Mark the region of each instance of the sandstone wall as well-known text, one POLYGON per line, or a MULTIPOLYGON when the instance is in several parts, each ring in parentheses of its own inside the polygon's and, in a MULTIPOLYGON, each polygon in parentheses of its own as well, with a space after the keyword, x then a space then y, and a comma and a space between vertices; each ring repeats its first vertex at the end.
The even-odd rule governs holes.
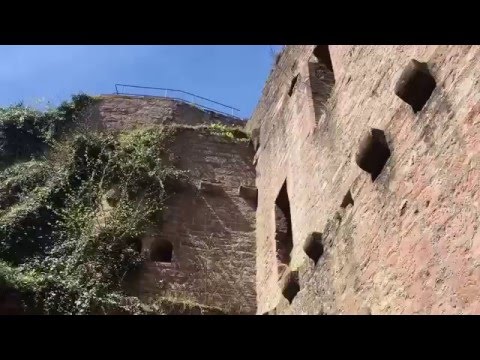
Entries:
POLYGON ((193 106, 170 99, 147 97, 146 98, 117 95, 103 95, 98 97, 100 101, 86 111, 85 116, 85 121, 94 128, 99 129, 107 129, 111 130, 128 129, 148 125, 165 125, 174 124, 197 125, 219 122, 228 124, 244 126, 245 122, 211 111, 205 111, 193 106))
POLYGON ((218 307, 229 313, 253 314, 256 310, 255 265, 255 220, 256 200, 239 194, 239 186, 255 186, 255 172, 252 162, 254 153, 248 141, 234 141, 220 135, 214 135, 202 126, 210 123, 245 124, 236 120, 170 100, 149 98, 133 98, 125 96, 105 96, 85 114, 91 126, 101 129, 118 130, 153 125, 177 126, 177 132, 170 148, 176 168, 189 171, 190 184, 181 189, 167 200, 163 223, 155 228, 147 229, 148 235, 142 240, 141 249, 147 259, 140 270, 127 280, 128 288, 133 294, 145 299, 159 296, 218 307), (168 260, 156 257, 157 248, 166 244, 172 246, 172 257, 168 260))
POLYGON ((253 152, 247 143, 234 143, 230 140, 200 132, 198 129, 184 129, 177 136, 171 148, 172 153, 176 155, 176 167, 189 171, 193 186, 183 189, 168 201, 162 227, 143 240, 143 251, 148 254, 157 242, 168 241, 173 245, 173 255, 171 263, 148 261, 135 281, 139 294, 144 297, 158 295, 196 301, 201 304, 219 307, 233 313, 256 313, 255 272, 255 202, 238 194, 241 185, 254 185, 254 170, 252 164, 253 152))
POLYGON ((247 127, 257 135, 258 150, 255 156, 258 199, 256 238, 257 244, 257 289, 258 313, 300 314, 367 313, 379 314, 480 313, 480 233, 478 226, 480 207, 480 83, 480 46, 329 46, 334 80, 317 73, 319 60, 312 54, 316 46, 287 46, 269 77, 259 104, 247 127), (395 87, 403 71, 412 58, 426 63, 437 84, 423 108, 417 111, 395 94, 395 87), (281 233, 275 202, 286 179, 293 246, 289 270, 298 272, 298 290, 291 303, 282 295, 282 288, 293 277, 278 264, 276 239, 281 233), (355 163, 355 157, 361 139, 371 128, 383 130, 391 153, 380 175, 375 180, 355 163), (321 254, 316 264, 306 254, 303 248, 306 240, 313 233, 320 240, 321 254))

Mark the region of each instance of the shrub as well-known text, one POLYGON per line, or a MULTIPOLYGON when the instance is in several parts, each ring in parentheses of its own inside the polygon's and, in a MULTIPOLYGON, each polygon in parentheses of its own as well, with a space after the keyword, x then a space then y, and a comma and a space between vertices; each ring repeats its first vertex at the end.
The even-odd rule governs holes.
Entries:
POLYGON ((29 158, 43 152, 47 149, 49 141, 57 137, 65 130, 73 126, 78 119, 78 116, 85 107, 93 101, 89 96, 81 94, 72 97, 72 101, 63 103, 57 108, 46 112, 42 112, 19 104, 5 108, 0 108, 0 164, 8 164, 15 160, 29 158))
POLYGON ((248 135, 243 131, 238 128, 224 124, 219 123, 215 123, 208 126, 207 128, 211 134, 224 137, 225 138, 234 141, 248 141, 248 135))
POLYGON ((81 97, 50 112, 56 120, 48 124, 39 122, 49 117, 27 109, 23 118, 15 111, 9 110, 14 119, 9 119, 4 111, 3 124, 19 124, 16 131, 24 137, 24 128, 36 129, 31 133, 45 149, 30 149, 8 138, 4 143, 10 150, 10 157, 18 160, 23 155, 36 153, 36 159, 10 165, 0 175, 0 260, 0 286, 8 287, 22 294, 29 310, 37 309, 50 314, 71 314, 108 313, 118 311, 140 311, 135 301, 130 301, 122 291, 122 282, 127 273, 139 265, 142 259, 137 245, 148 225, 160 221, 164 201, 176 181, 186 178, 186 174, 169 166, 166 145, 173 131, 157 127, 113 134, 92 132, 80 133, 72 130, 69 136, 59 138, 65 124, 72 122, 88 101, 81 97))

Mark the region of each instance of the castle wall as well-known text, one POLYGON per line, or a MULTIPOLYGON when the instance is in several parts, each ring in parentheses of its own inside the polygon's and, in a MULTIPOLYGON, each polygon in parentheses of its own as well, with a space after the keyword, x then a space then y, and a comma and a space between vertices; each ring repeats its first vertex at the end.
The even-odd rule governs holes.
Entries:
POLYGON ((253 152, 247 143, 235 143, 217 136, 205 134, 193 129, 184 129, 177 136, 171 148, 172 153, 176 156, 176 166, 183 170, 188 170, 193 187, 183 189, 168 201, 163 223, 160 229, 143 239, 143 249, 148 252, 159 241, 170 241, 173 245, 173 257, 171 263, 147 261, 135 283, 141 296, 146 297, 158 295, 190 300, 207 305, 219 307, 233 313, 256 313, 255 268, 255 201, 239 196, 239 188, 243 185, 254 185, 254 170, 252 164, 253 152))
POLYGON ((255 172, 252 162, 254 153, 248 142, 234 141, 219 135, 213 135, 205 127, 199 126, 219 122, 246 125, 231 118, 203 111, 191 106, 164 99, 153 99, 131 98, 124 96, 105 96, 84 114, 92 126, 98 129, 119 130, 152 125, 176 126, 177 130, 170 148, 176 168, 189 171, 189 185, 180 189, 167 200, 162 224, 147 230, 147 235, 142 240, 142 251, 147 259, 140 269, 128 279, 127 289, 133 294, 145 299, 163 297, 218 307, 229 313, 254 314, 256 310, 255 265, 255 221, 256 199, 239 194, 239 186, 255 186, 255 172), (154 253, 159 244, 168 243, 173 247, 172 256, 169 260, 155 258, 154 253))
POLYGON ((257 246, 257 287, 258 313, 299 314, 344 314, 353 313, 398 314, 480 313, 480 232, 477 225, 480 212, 480 83, 480 46, 329 46, 335 84, 323 73, 313 53, 315 46, 287 46, 269 77, 257 108, 246 128, 257 134, 259 147, 255 156, 258 197, 256 238, 257 246), (398 80, 412 58, 426 63, 437 84, 423 108, 416 112, 395 93, 398 80), (372 181, 372 176, 357 165, 355 157, 362 139, 372 128, 383 130, 391 154, 379 176, 372 181), (280 222, 276 217, 276 200, 286 179, 293 246, 289 265, 279 265, 276 254, 280 222), (304 252, 304 243, 313 232, 323 251, 316 263, 304 252), (299 290, 290 303, 281 292, 292 272, 298 271, 299 290), (292 89, 292 80, 298 75, 297 79, 292 89))
POLYGON ((111 130, 131 129, 137 127, 153 125, 168 125, 173 124, 196 125, 206 124, 219 122, 235 125, 244 126, 246 122, 211 111, 205 111, 193 106, 170 99, 166 98, 144 97, 135 97, 119 95, 103 95, 98 97, 99 101, 88 109, 84 115, 84 121, 94 129, 111 130))

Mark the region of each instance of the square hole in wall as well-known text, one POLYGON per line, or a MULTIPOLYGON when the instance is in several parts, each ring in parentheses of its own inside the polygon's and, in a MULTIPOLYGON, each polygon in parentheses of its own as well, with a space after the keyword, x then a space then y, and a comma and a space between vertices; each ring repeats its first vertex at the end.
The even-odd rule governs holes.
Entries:
POLYGON ((420 62, 414 59, 412 59, 402 73, 395 87, 395 94, 411 106, 414 112, 416 113, 422 109, 430 97, 436 86, 436 81, 430 73, 427 63, 420 62))
POLYGON ((369 132, 365 134, 360 143, 355 159, 358 166, 363 170, 371 174, 372 182, 379 176, 382 170, 391 154, 384 132, 381 130, 372 128, 369 132))
POLYGON ((158 262, 171 263, 172 259, 173 251, 173 247, 172 243, 166 240, 158 240, 153 243, 151 248, 150 251, 150 260, 153 261, 158 262))
POLYGON ((309 234, 304 244, 303 248, 308 257, 314 261, 314 264, 317 264, 318 261, 323 254, 324 252, 324 248, 322 242, 322 234, 317 232, 312 232, 314 233, 309 234))
POLYGON ((290 305, 297 294, 300 290, 299 282, 298 271, 294 271, 289 273, 288 277, 285 282, 282 291, 282 295, 289 301, 290 305))

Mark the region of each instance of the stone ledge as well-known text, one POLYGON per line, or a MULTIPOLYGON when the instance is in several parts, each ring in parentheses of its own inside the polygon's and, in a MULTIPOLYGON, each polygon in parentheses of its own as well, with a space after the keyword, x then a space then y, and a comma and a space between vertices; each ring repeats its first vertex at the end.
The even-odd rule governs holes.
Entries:
POLYGON ((212 182, 206 181, 201 181, 200 184, 199 188, 201 192, 208 194, 215 195, 222 195, 224 192, 222 185, 219 183, 212 182))
POLYGON ((253 201, 256 203, 257 202, 258 194, 258 189, 255 187, 241 185, 239 188, 238 192, 239 196, 245 199, 253 201))

